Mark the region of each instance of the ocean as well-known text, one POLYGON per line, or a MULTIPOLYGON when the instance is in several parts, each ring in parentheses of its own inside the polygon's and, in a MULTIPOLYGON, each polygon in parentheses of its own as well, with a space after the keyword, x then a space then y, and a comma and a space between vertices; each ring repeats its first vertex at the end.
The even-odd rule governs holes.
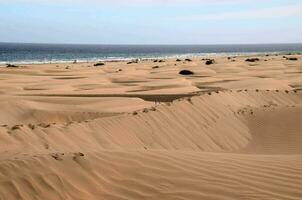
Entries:
POLYGON ((138 59, 166 58, 181 57, 211 56, 230 55, 244 55, 248 54, 277 53, 302 52, 302 44, 270 44, 236 45, 89 45, 67 44, 46 44, 12 43, 0 43, 0 64, 6 64, 10 63, 15 64, 55 63, 73 62, 75 59, 79 62, 111 61, 138 59))

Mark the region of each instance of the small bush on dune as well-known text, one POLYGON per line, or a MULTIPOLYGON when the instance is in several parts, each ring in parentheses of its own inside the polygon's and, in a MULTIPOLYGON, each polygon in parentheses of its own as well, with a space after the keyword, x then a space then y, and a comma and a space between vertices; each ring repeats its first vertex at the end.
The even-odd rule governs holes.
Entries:
POLYGON ((19 68, 19 66, 10 64, 7 64, 6 67, 9 68, 19 68))
POLYGON ((192 75, 195 73, 189 70, 182 70, 178 73, 181 75, 192 75))
POLYGON ((258 58, 249 58, 244 61, 249 62, 253 62, 260 61, 260 59, 258 58))
POLYGON ((96 66, 101 66, 106 65, 104 63, 100 62, 93 65, 96 66))
POLYGON ((293 61, 297 61, 299 59, 297 58, 287 58, 287 60, 293 61))
POLYGON ((214 64, 215 62, 215 60, 211 59, 209 60, 207 60, 205 64, 208 65, 214 64))

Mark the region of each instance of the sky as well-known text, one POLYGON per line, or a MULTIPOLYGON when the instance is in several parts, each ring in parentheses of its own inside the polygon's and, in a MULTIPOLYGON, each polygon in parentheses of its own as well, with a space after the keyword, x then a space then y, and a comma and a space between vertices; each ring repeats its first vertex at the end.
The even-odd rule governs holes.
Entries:
POLYGON ((302 43, 302 0, 296 0, 193 0, 0 0, 0 42, 52 43, 99 44, 248 44, 271 43, 302 43))

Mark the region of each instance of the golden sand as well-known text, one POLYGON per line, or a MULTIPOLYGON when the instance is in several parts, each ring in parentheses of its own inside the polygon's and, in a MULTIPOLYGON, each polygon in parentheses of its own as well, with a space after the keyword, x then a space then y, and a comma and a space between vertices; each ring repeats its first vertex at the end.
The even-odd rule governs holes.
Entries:
POLYGON ((258 56, 261 61, 250 63, 245 61, 245 57, 229 59, 223 57, 215 58, 215 64, 207 65, 200 58, 196 58, 191 62, 168 60, 162 63, 150 61, 128 64, 121 62, 107 62, 105 66, 95 67, 90 63, 29 65, 18 68, 0 68, 0 199, 109 199, 200 200, 220 200, 302 199, 302 56, 294 56, 300 59, 296 61, 285 60, 282 56, 258 56), (195 75, 185 76, 177 74, 184 69, 193 71, 195 75))

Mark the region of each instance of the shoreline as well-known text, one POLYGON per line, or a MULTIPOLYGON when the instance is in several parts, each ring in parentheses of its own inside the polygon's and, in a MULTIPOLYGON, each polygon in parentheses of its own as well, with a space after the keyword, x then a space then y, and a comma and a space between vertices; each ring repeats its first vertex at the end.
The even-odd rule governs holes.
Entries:
POLYGON ((258 56, 263 57, 267 55, 272 56, 296 55, 301 55, 302 53, 302 52, 299 52, 293 51, 291 52, 262 52, 240 53, 210 53, 202 55, 197 54, 199 55, 188 54, 169 56, 147 57, 139 57, 119 58, 105 59, 103 58, 91 60, 83 60, 79 59, 69 60, 45 61, 46 62, 38 61, 16 61, 10 62, 4 61, 0 61, 0 67, 4 66, 8 64, 25 65, 35 65, 56 64, 90 64, 98 62, 119 63, 134 61, 136 60, 141 61, 153 61, 159 59, 161 59, 171 61, 178 58, 181 59, 199 59, 212 57, 213 58, 239 57, 243 57, 258 56))

